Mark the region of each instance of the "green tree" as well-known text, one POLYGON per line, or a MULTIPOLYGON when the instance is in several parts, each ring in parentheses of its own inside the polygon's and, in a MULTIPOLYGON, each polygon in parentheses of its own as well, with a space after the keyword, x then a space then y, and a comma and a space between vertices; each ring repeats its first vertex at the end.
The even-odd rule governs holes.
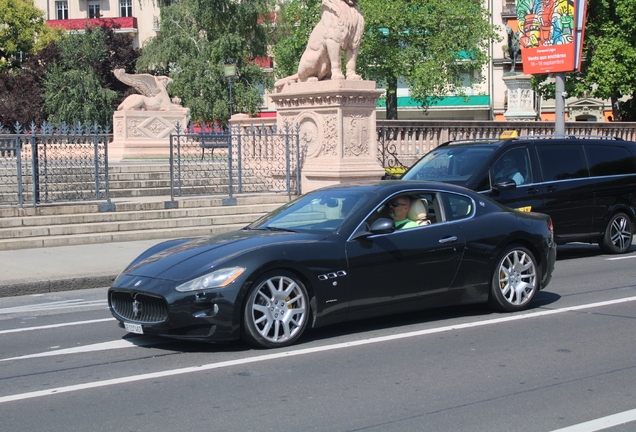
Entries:
MULTIPOLYGON (((490 24, 489 12, 481 6, 482 2, 477 0, 360 0, 358 5, 365 19, 365 29, 357 65, 358 72, 366 79, 375 80, 386 89, 387 118, 397 119, 397 87, 399 79, 404 79, 408 84, 412 98, 418 102, 424 111, 432 104, 450 94, 461 94, 462 88, 480 80, 479 73, 488 60, 487 50, 492 40, 499 40, 495 27, 490 24)), ((310 32, 320 18, 320 2, 316 0, 296 0, 287 7, 286 14, 289 21, 297 24, 296 30, 288 40, 282 40, 275 49, 279 76, 290 75, 294 73, 310 32)))
POLYGON ((132 39, 128 36, 117 34, 108 25, 99 27, 86 28, 84 33, 67 35, 58 41, 59 59, 46 70, 43 82, 44 94, 43 92, 44 108, 50 121, 54 123, 64 122, 69 124, 80 123, 96 123, 105 128, 111 127, 113 111, 130 90, 113 76, 112 70, 119 67, 131 71, 140 52, 132 47, 132 39))
POLYGON ((234 112, 246 112, 255 115, 262 100, 261 93, 264 88, 271 86, 271 80, 251 58, 267 55, 267 45, 271 39, 266 25, 271 7, 269 0, 259 0, 248 2, 238 2, 230 0, 183 0, 161 9, 161 32, 147 44, 137 64, 138 71, 171 76, 173 83, 168 88, 169 94, 181 97, 182 104, 191 109, 191 117, 194 122, 218 122, 225 124, 229 117, 229 98, 228 81, 224 76, 224 64, 229 62, 237 64, 238 76, 233 79, 232 98, 234 112))
MULTIPOLYGON (((571 96, 580 97, 586 95, 602 99, 611 99, 614 118, 619 119, 636 121, 636 3, 632 0, 589 0, 584 42, 584 59, 580 72, 566 74, 566 90, 571 96)), ((547 75, 538 75, 533 77, 533 88, 545 98, 554 99, 555 85, 549 80, 547 75)))
POLYGON ((56 43, 52 42, 46 47, 34 55, 29 56, 23 60, 21 68, 6 70, 0 74, 0 124, 14 131, 15 124, 18 123, 23 126, 29 126, 32 122, 39 126, 47 117, 43 107, 43 78, 48 68, 59 60, 59 54, 56 43))
POLYGON ((116 92, 103 88, 97 74, 91 70, 82 70, 76 69, 64 70, 61 66, 56 66, 47 72, 45 83, 44 106, 49 115, 49 120, 56 124, 63 122, 69 124, 79 123, 86 124, 91 124, 95 122, 102 127, 110 127, 112 120, 112 106, 116 96, 116 92))
POLYGON ((58 37, 58 33, 47 26, 42 11, 35 7, 32 1, 18 0, 0 0, 0 73, 10 69, 20 68, 23 57, 37 53, 41 49, 45 47, 53 40, 58 37))
POLYGON ((281 5, 277 23, 279 40, 273 49, 275 56, 275 73, 278 78, 294 75, 297 72, 298 64, 307 44, 311 32, 315 26, 321 19, 321 0, 295 0, 281 5))

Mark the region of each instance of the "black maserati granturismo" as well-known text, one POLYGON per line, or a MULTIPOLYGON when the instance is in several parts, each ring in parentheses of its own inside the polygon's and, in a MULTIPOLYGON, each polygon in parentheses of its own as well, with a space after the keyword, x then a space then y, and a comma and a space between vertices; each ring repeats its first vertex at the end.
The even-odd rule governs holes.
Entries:
POLYGON ((306 329, 350 320, 458 304, 483 303, 501 311, 518 311, 528 307, 536 293, 548 285, 557 258, 551 219, 547 215, 513 210, 468 189, 443 183, 401 180, 358 183, 328 187, 305 194, 239 230, 218 235, 167 241, 150 248, 131 263, 114 282, 108 293, 109 306, 113 315, 128 332, 202 341, 228 341, 242 338, 252 345, 269 348, 286 346, 297 341, 306 329))

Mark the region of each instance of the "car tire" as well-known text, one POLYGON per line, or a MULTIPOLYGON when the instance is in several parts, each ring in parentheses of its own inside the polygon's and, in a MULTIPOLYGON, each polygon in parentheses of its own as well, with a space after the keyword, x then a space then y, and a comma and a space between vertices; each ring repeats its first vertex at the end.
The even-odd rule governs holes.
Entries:
POLYGON ((265 274, 255 282, 247 297, 243 313, 242 335, 244 340, 251 345, 262 348, 272 348, 288 346, 297 341, 304 331, 309 320, 310 308, 308 291, 300 280, 290 272, 279 270, 265 274))
POLYGON ((532 252, 521 245, 510 245, 500 254, 492 276, 491 287, 488 303, 491 308, 502 311, 512 312, 526 309, 536 293, 540 288, 540 268, 532 252))
POLYGON ((603 252, 614 254, 624 253, 628 251, 632 243, 633 232, 632 223, 628 215, 624 213, 620 212, 612 216, 608 223, 603 236, 599 242, 599 244, 603 252))

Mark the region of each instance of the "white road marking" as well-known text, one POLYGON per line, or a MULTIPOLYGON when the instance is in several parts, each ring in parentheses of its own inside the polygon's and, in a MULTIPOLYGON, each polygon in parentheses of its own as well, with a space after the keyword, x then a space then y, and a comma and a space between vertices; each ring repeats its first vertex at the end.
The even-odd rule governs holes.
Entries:
POLYGON ((409 332, 335 344, 256 356, 247 358, 163 371, 67 386, 0 397, 0 404, 3 403, 59 394, 141 381, 174 376, 234 366, 267 361, 341 349, 385 342, 445 332, 484 326, 570 312, 636 301, 636 296, 564 308, 533 312, 516 315, 510 315, 498 318, 409 332))
POLYGON ((30 305, 7 308, 0 308, 0 315, 5 314, 15 314, 49 310, 54 310, 74 308, 85 307, 102 307, 107 306, 107 301, 105 300, 86 301, 82 299, 73 299, 75 300, 70 300, 37 304, 35 305, 30 305))
POLYGON ((24 332, 27 331, 41 330, 70 326, 98 323, 110 321, 114 321, 116 318, 104 318, 106 319, 101 319, 82 321, 62 323, 42 326, 22 328, 5 330, 0 331, 0 335, 4 334, 24 332))
POLYGON ((619 260, 628 259, 632 259, 636 258, 636 255, 633 255, 629 256, 625 256, 609 258, 606 258, 606 260, 619 260))
POLYGON ((636 421, 636 409, 620 413, 597 419, 553 431, 551 432, 595 432, 631 422, 636 421))
POLYGON ((0 362, 10 361, 53 356, 69 354, 74 354, 90 352, 142 346, 154 345, 171 342, 168 340, 155 337, 135 337, 131 339, 121 339, 102 343, 80 346, 76 347, 45 352, 10 358, 0 359, 0 362))

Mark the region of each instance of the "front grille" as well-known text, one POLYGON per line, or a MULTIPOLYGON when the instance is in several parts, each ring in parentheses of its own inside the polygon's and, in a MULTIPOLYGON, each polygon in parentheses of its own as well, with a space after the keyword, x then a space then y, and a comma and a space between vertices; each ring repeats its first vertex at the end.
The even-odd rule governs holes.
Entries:
POLYGON ((126 320, 144 323, 156 323, 166 321, 168 314, 168 308, 164 299, 143 294, 138 293, 118 292, 111 292, 110 303, 113 311, 118 315, 126 320))

